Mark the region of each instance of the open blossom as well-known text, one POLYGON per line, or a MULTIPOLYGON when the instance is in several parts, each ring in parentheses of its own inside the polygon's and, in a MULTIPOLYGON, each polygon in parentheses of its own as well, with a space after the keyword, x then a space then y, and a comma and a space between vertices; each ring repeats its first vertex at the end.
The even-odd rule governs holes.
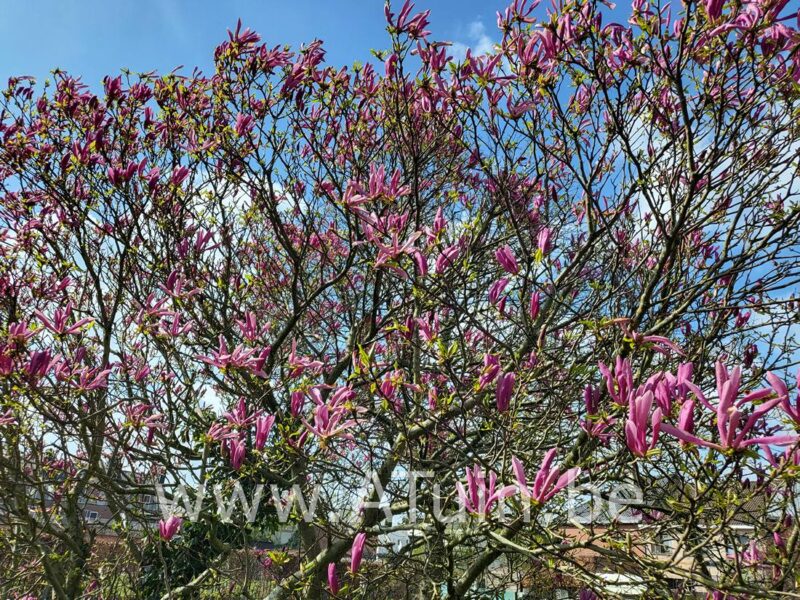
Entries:
POLYGON ((739 556, 741 561, 744 566, 751 566, 749 567, 760 565, 764 560, 766 556, 763 550, 758 547, 758 542, 755 540, 750 540, 747 547, 739 556))
POLYGON ((577 467, 569 469, 562 474, 559 468, 553 464, 558 448, 552 448, 545 455, 534 480, 533 485, 529 486, 525 473, 524 466, 517 457, 512 457, 512 464, 519 491, 523 496, 531 499, 540 504, 547 502, 560 491, 570 485, 580 473, 581 469, 577 467))
POLYGON ((23 342, 34 336, 36 332, 28 327, 28 323, 23 321, 24 322, 13 323, 9 324, 8 333, 9 342, 23 342))
POLYGON ((769 371, 766 375, 768 383, 780 400, 780 404, 785 413, 793 420, 795 424, 800 425, 800 370, 798 370, 796 375, 797 387, 797 391, 793 404, 790 400, 790 395, 786 384, 780 377, 769 371))
POLYGON ((126 421, 133 427, 146 427, 148 430, 148 437, 151 439, 156 429, 164 429, 168 426, 164 421, 165 416, 161 413, 152 413, 153 406, 145 403, 140 403, 125 408, 126 421))
POLYGON ((388 23, 392 26, 400 33, 407 32, 411 38, 425 38, 429 33, 425 28, 428 23, 428 18, 430 11, 426 10, 411 17, 411 11, 415 4, 409 0, 406 0, 403 5, 396 19, 390 10, 388 2, 385 6, 385 16, 388 23))
POLYGON ((494 381, 500 371, 500 364, 498 356, 486 353, 484 356, 483 361, 483 368, 479 377, 477 385, 478 392, 494 381))
POLYGON ((306 370, 314 372, 318 372, 323 367, 323 363, 320 361, 316 361, 306 357, 298 355, 296 350, 297 344, 296 340, 293 340, 290 354, 287 361, 290 372, 289 376, 293 378, 301 376, 306 370))
POLYGON ((462 506, 469 514, 484 515, 490 513, 496 503, 516 493, 517 488, 512 485, 497 488, 497 475, 493 472, 489 472, 489 482, 487 486, 482 467, 476 463, 473 468, 466 471, 467 486, 466 490, 460 481, 456 483, 457 493, 462 506))
MULTIPOLYGON (((741 372, 739 367, 734 368, 730 374, 721 361, 716 362, 716 377, 718 402, 716 406, 712 405, 698 389, 695 393, 703 406, 714 413, 720 442, 713 442, 699 438, 687 429, 689 422, 675 426, 665 423, 661 427, 662 431, 679 439, 684 442, 716 449, 721 451, 742 449, 749 446, 769 444, 778 445, 790 445, 796 443, 798 439, 796 435, 773 435, 748 438, 763 417, 783 400, 782 396, 768 400, 764 400, 774 394, 773 389, 765 388, 751 392, 738 399, 741 382, 741 372), (759 405, 753 404, 762 401, 759 405)), ((771 384, 777 385, 773 378, 771 384)))
MULTIPOLYGON (((403 279, 407 278, 406 272, 395 265, 393 261, 397 260, 402 254, 407 254, 415 257, 420 253, 414 246, 415 242, 423 234, 420 232, 415 232, 404 241, 400 241, 398 233, 394 232, 391 239, 391 244, 387 245, 376 241, 376 245, 379 251, 374 264, 375 267, 388 267, 403 279)), ((427 272, 427 265, 423 268, 418 264, 421 276, 427 272)))
POLYGON ((327 404, 323 404, 315 407, 313 417, 314 421, 312 425, 306 419, 302 419, 303 423, 309 431, 323 441, 327 440, 334 437, 341 437, 345 439, 350 439, 354 436, 347 431, 356 424, 356 420, 345 418, 350 411, 346 406, 342 405, 331 406, 327 404))
POLYGON ((236 432, 231 430, 230 426, 227 424, 214 423, 209 429, 206 435, 210 439, 214 441, 219 441, 221 442, 232 438, 236 438, 240 435, 236 432))
POLYGON ((164 284, 159 284, 159 288, 171 298, 185 300, 202 293, 199 288, 187 288, 185 277, 177 271, 172 271, 164 284))
POLYGON ((248 409, 244 398, 240 398, 236 406, 233 410, 225 412, 223 415, 227 420, 230 426, 241 428, 248 428, 256 419, 259 415, 259 411, 248 415, 248 409))
POLYGON ((223 336, 219 335, 218 347, 217 351, 211 350, 211 356, 198 355, 197 359, 205 363, 223 370, 231 368, 236 368, 249 370, 258 375, 263 373, 261 370, 268 355, 270 349, 266 348, 258 355, 257 350, 252 348, 246 349, 241 345, 237 346, 230 352, 223 336))
POLYGON ((78 390, 89 391, 108 387, 107 377, 111 373, 111 369, 100 370, 92 369, 88 367, 85 367, 77 373, 78 377, 78 381, 73 383, 78 390))
POLYGON ((170 541, 181 527, 182 519, 175 515, 171 515, 168 519, 159 521, 158 525, 160 537, 166 541, 170 541))
POLYGON ((72 303, 70 302, 62 309, 57 309, 51 319, 38 310, 33 311, 47 329, 59 335, 64 335, 77 334, 82 330, 84 326, 94 322, 92 318, 84 318, 77 321, 71 325, 67 325, 72 313, 72 303))

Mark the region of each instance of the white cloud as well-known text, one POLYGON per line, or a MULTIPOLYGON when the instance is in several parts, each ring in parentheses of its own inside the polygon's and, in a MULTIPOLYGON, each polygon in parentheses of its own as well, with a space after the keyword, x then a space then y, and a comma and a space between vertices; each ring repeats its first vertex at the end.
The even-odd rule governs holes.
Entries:
POLYGON ((466 42, 453 42, 451 49, 454 59, 460 61, 465 58, 467 49, 470 48, 473 55, 482 55, 487 54, 493 51, 495 43, 489 35, 483 22, 475 20, 469 24, 465 33, 466 42))

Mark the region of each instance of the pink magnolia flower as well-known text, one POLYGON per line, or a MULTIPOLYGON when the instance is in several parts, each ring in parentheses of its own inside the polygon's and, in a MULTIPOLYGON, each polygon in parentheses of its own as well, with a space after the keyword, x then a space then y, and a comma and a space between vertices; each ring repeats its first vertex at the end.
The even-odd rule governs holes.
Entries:
POLYGON ((782 401, 782 396, 765 401, 750 412, 745 413, 746 405, 763 400, 773 394, 773 390, 767 388, 754 391, 737 400, 741 381, 741 372, 738 366, 730 374, 721 361, 717 361, 716 368, 717 392, 719 400, 717 406, 713 406, 699 390, 694 391, 700 402, 708 409, 715 413, 720 443, 716 443, 701 439, 680 426, 676 427, 664 422, 661 428, 664 432, 686 442, 719 450, 738 450, 748 446, 769 444, 778 445, 790 445, 796 443, 799 438, 795 435, 777 435, 747 439, 747 435, 753 430, 761 418, 782 401))
POLYGON ((48 319, 41 311, 35 309, 34 313, 41 321, 47 329, 59 335, 66 335, 79 333, 84 326, 95 321, 91 318, 84 318, 79 320, 70 326, 67 325, 72 313, 72 303, 70 302, 62 309, 57 309, 54 314, 52 320, 48 319))
POLYGON ((425 342, 430 343, 436 338, 439 332, 439 315, 435 313, 429 313, 428 318, 418 318, 416 321, 420 336, 425 342))
POLYGON ((629 359, 617 357, 613 373, 603 362, 598 362, 598 367, 602 375, 605 380, 608 393, 615 403, 621 406, 627 406, 629 397, 634 389, 633 382, 633 375, 629 359))
POLYGON ((441 232, 445 229, 447 224, 442 207, 440 206, 437 210, 434 220, 432 229, 433 239, 441 232))
POLYGON ((582 588, 579 595, 579 600, 598 600, 598 596, 589 588, 582 588))
POLYGON ((4 413, 0 414, 0 426, 14 425, 18 424, 12 409, 7 409, 4 413))
POLYGON ((189 332, 193 329, 194 324, 191 320, 182 325, 180 314, 176 312, 172 312, 167 315, 171 318, 171 320, 163 319, 159 322, 158 331, 159 336, 176 338, 189 332))
POLYGON ((53 360, 48 349, 43 351, 32 351, 29 357, 29 361, 25 368, 26 373, 33 378, 40 378, 46 375, 54 365, 56 361, 53 360))
POLYGON ((512 457, 512 464, 519 490, 522 495, 533 500, 537 503, 542 504, 548 501, 560 491, 572 483, 582 470, 578 467, 570 468, 562 474, 559 468, 552 465, 558 449, 553 447, 545 455, 534 480, 533 486, 529 487, 522 462, 516 457, 512 457))
POLYGON ((301 390, 296 390, 291 393, 290 408, 290 414, 295 417, 301 414, 304 408, 305 404, 305 393, 301 390))
POLYGON ((519 271, 519 267, 512 249, 509 245, 504 245, 504 246, 495 251, 495 257, 505 271, 512 274, 517 274, 519 271))
POLYGON ((650 413, 654 400, 653 391, 648 391, 641 396, 632 396, 629 405, 629 412, 625 427, 626 441, 628 447, 634 455, 643 457, 656 445, 662 425, 662 411, 660 407, 655 409, 651 417, 650 413), (648 423, 652 424, 651 442, 647 444, 648 423))
POLYGON ((796 466, 800 466, 800 448, 792 447, 786 447, 783 454, 777 458, 768 444, 759 444, 759 446, 763 452, 766 459, 774 468, 779 469, 787 465, 796 466))
POLYGON ((396 29, 398 33, 407 33, 414 39, 426 37, 429 33, 425 28, 428 23, 429 10, 417 14, 412 17, 410 15, 414 5, 410 0, 406 0, 403 5, 396 20, 394 20, 394 15, 390 10, 389 4, 385 4, 385 16, 388 23, 396 29))
POLYGON ((785 413, 797 424, 800 425, 800 370, 798 370, 796 378, 798 391, 794 401, 794 406, 790 401, 788 388, 783 380, 773 373, 769 371, 766 375, 769 384, 780 400, 780 404, 785 413))
POLYGON ((721 15, 722 9, 725 3, 725 0, 703 0, 703 4, 710 19, 714 20, 718 19, 721 15))
POLYGON ((181 527, 182 520, 179 516, 171 515, 166 521, 162 519, 158 522, 159 533, 161 538, 166 541, 170 541, 181 527))
POLYGON ((537 248, 542 256, 546 256, 550 252, 552 248, 551 235, 551 230, 546 227, 539 231, 537 238, 537 248))
POLYGON ((490 289, 488 294, 489 302, 494 305, 498 303, 500 296, 509 282, 508 278, 501 278, 493 283, 490 289))
MULTIPOLYGON (((403 279, 407 278, 407 274, 402 269, 391 263, 404 254, 415 256, 420 252, 414 247, 415 241, 423 234, 420 232, 416 232, 409 236, 404 242, 400 242, 398 232, 393 232, 391 238, 391 245, 386 245, 380 242, 376 242, 379 251, 374 264, 375 268, 385 266, 391 269, 403 279)), ((427 266, 425 266, 425 271, 427 271, 427 266)), ((422 271, 421 265, 418 265, 422 271)))
POLYGON ((231 430, 230 426, 226 424, 214 423, 209 429, 206 435, 212 440, 221 442, 233 438, 237 438, 239 434, 231 430))
POLYGON ((529 314, 531 319, 535 321, 539 314, 540 310, 540 292, 537 292, 532 293, 529 305, 529 314))
POLYGON ((231 439, 233 438, 227 440, 227 448, 229 455, 232 468, 237 471, 240 469, 246 456, 246 447, 244 439, 231 439))
POLYGON ((190 173, 188 167, 184 166, 174 168, 171 178, 171 182, 176 186, 180 186, 190 173))
POLYGON ((351 554, 351 559, 350 572, 355 575, 359 570, 362 559, 364 546, 366 539, 366 532, 360 532, 355 537, 352 545, 351 554))
POLYGON ((782 536, 780 532, 776 531, 773 534, 773 541, 776 548, 783 553, 785 552, 786 548, 785 541, 782 536))
POLYGON ((516 377, 514 372, 508 372, 499 377, 496 392, 496 402, 498 411, 505 412, 509 409, 510 402, 513 392, 516 377))
POLYGON ((231 367, 245 369, 251 369, 256 367, 259 357, 254 356, 256 352, 255 348, 246 349, 240 344, 230 352, 224 337, 220 334, 218 349, 215 351, 211 350, 211 356, 198 355, 197 359, 205 363, 223 370, 225 370, 231 367))
POLYGON ((125 168, 110 166, 107 170, 107 175, 110 183, 114 186, 119 186, 129 181, 136 172, 138 168, 138 164, 135 162, 130 162, 125 168))
POLYGON ((329 563, 327 570, 328 585, 331 592, 334 596, 338 595, 340 589, 339 582, 336 570, 336 563, 329 563))
POLYGON ((586 416, 580 423, 581 427, 589 436, 597 438, 604 442, 610 438, 611 433, 608 431, 612 425, 616 423, 616 419, 609 417, 599 418, 599 412, 600 408, 599 403, 601 391, 590 384, 584 388, 584 404, 586 412, 586 416))
POLYGON ((666 337, 657 335, 646 335, 636 332, 631 329, 629 318, 619 318, 611 321, 620 327, 625 336, 631 340, 637 347, 647 343, 652 350, 666 355, 673 351, 682 356, 686 355, 683 350, 666 337))
POLYGON ((314 361, 307 357, 299 356, 296 351, 297 341, 293 340, 290 354, 288 358, 288 366, 290 370, 289 377, 294 378, 298 377, 304 373, 307 370, 314 372, 318 372, 323 367, 323 363, 320 361, 314 361))
POLYGON ((681 430, 691 434, 694 430, 694 409, 695 405, 694 401, 690 400, 685 402, 682 406, 679 414, 678 427, 681 430))
POLYGON ((744 566, 758 566, 765 560, 765 554, 758 546, 756 540, 751 540, 748 545, 747 549, 740 554, 740 558, 744 566))
POLYGON ((186 289, 186 278, 177 271, 172 271, 164 284, 159 284, 159 288, 169 296, 175 299, 188 299, 198 294, 202 291, 198 288, 186 289))
POLYGON ((275 421, 275 415, 270 415, 266 416, 262 416, 257 419, 256 423, 255 446, 257 450, 261 450, 264 446, 275 421))
POLYGON ((239 137, 243 137, 253 129, 255 125, 255 118, 251 115, 245 115, 239 112, 235 121, 234 130, 239 137))
POLYGON ((126 418, 129 424, 134 427, 146 427, 149 429, 164 429, 168 425, 163 421, 164 415, 161 413, 153 413, 148 415, 153 409, 152 405, 144 403, 139 403, 132 406, 126 407, 125 412, 126 418))
POLYGON ((248 409, 244 398, 240 398, 236 406, 233 410, 225 412, 223 415, 227 420, 230 426, 244 429, 249 427, 256 419, 259 415, 259 411, 248 415, 248 409))
POLYGON ((422 252, 415 248, 412 253, 413 260, 414 260, 418 275, 421 277, 427 276, 428 272, 428 263, 427 258, 422 252))
POLYGON ((100 371, 86 367, 77 372, 79 377, 78 382, 74 384, 79 390, 88 391, 107 387, 108 383, 107 378, 111 371, 111 369, 107 369, 100 371))
POLYGON ((29 340, 36 332, 32 329, 28 329, 28 322, 22 321, 24 322, 13 323, 9 324, 8 333, 9 342, 23 342, 29 340))
POLYGON ((494 381, 500 371, 500 365, 499 358, 495 355, 486 353, 483 360, 484 365, 478 380, 477 389, 481 390, 494 381))
POLYGON ((354 436, 346 432, 357 423, 354 419, 345 419, 348 409, 341 405, 333 407, 323 404, 314 408, 314 425, 310 424, 306 419, 301 419, 308 430, 324 442, 330 438, 340 436, 346 439, 350 439, 354 436))
POLYGON ((434 271, 437 274, 442 274, 456 261, 460 253, 460 248, 456 243, 446 248, 436 259, 434 271))
POLYGON ((0 375, 10 375, 14 371, 15 367, 14 362, 14 358, 9 355, 10 346, 4 344, 0 346, 0 375))
POLYGON ((487 486, 481 466, 476 463, 472 470, 466 469, 467 489, 459 482, 455 483, 458 496, 463 508, 471 514, 484 515, 489 514, 496 503, 516 493, 517 487, 510 485, 497 489, 497 475, 493 472, 489 472, 489 484, 487 486))

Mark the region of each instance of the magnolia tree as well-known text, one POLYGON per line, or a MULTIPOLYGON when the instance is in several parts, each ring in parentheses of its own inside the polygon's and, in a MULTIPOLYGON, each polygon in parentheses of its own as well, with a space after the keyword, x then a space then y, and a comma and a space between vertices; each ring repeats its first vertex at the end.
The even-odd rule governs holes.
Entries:
POLYGON ((629 9, 583 0, 544 5, 518 0, 497 14, 496 44, 490 54, 460 53, 428 32, 429 15, 408 4, 385 8, 388 38, 372 62, 342 68, 326 65, 319 40, 295 50, 268 44, 240 25, 216 50, 214 73, 109 75, 101 92, 60 71, 41 87, 28 77, 11 78, 0 108, 0 537, 3 597, 384 597, 467 598, 514 589, 549 598, 558 587, 590 599, 620 593, 609 573, 627 574, 648 597, 711 594, 718 599, 799 595, 797 507, 800 415, 794 376, 800 249, 799 155, 800 43, 797 6, 784 0, 657 3, 635 0, 629 9), (85 506, 105 502, 111 516, 99 524, 85 506), (279 528, 285 540, 262 549, 279 528))

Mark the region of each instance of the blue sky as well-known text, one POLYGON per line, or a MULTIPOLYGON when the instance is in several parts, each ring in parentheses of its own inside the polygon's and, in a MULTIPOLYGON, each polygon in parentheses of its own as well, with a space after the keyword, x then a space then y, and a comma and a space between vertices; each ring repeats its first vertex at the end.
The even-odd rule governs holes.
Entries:
MULTIPOLYGON (((210 73, 214 46, 226 38, 226 29, 234 27, 240 16, 244 25, 256 30, 270 46, 287 43, 295 46, 318 37, 326 42, 328 61, 333 64, 349 64, 356 60, 369 60, 369 49, 387 47, 382 0, 302 0, 276 1, 238 0, 228 1, 194 0, 0 0, 0 86, 4 87, 9 75, 33 75, 41 80, 55 67, 60 67, 95 87, 106 74, 117 73, 123 66, 135 71, 158 70, 164 72, 183 64, 189 72, 195 65, 210 73)), ((495 12, 506 5, 507 0, 419 0, 416 8, 431 8, 431 29, 436 39, 445 39, 472 46, 498 39, 495 12)))

